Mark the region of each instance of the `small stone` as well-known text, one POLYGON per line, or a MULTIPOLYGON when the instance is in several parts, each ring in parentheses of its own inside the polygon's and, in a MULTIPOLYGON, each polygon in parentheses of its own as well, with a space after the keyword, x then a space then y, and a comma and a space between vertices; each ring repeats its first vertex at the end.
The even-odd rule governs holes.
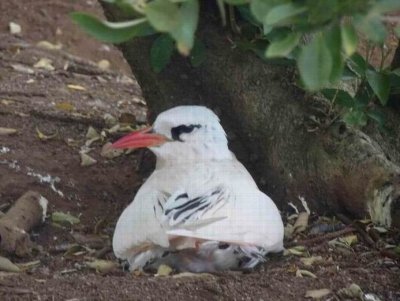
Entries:
POLYGON ((10 22, 9 25, 9 27, 10 33, 16 35, 16 34, 20 34, 22 30, 21 26, 18 24, 14 22, 10 22))

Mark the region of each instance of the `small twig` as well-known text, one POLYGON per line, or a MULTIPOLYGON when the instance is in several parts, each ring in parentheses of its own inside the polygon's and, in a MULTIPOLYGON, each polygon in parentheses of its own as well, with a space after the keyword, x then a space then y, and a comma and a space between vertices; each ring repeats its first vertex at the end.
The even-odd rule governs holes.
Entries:
POLYGON ((320 243, 327 240, 331 240, 337 237, 356 231, 356 229, 352 227, 348 227, 341 230, 334 232, 329 233, 319 236, 309 239, 304 240, 300 240, 295 242, 294 241, 287 244, 286 247, 291 247, 297 245, 309 246, 313 245, 317 243, 320 243))
POLYGON ((368 233, 359 225, 344 215, 339 213, 339 214, 336 215, 340 221, 347 225, 351 225, 355 228, 362 238, 367 245, 373 248, 377 247, 374 241, 368 233))
POLYGON ((105 127, 105 122, 102 118, 98 118, 81 116, 68 115, 63 113, 62 114, 50 112, 46 112, 35 110, 31 110, 30 113, 33 116, 41 118, 48 120, 53 120, 65 122, 77 123, 87 125, 92 125, 96 127, 102 128, 105 127))
POLYGON ((29 289, 24 288, 12 287, 0 287, 0 292, 3 292, 11 294, 32 294, 37 295, 37 292, 33 291, 29 289))
POLYGON ((111 245, 108 245, 99 250, 94 253, 94 257, 97 258, 102 258, 108 253, 112 251, 111 245))
POLYGON ((48 95, 45 93, 41 92, 37 92, 31 91, 33 92, 27 91, 12 91, 0 90, 0 95, 11 96, 19 96, 30 97, 34 96, 39 97, 45 97, 48 95))

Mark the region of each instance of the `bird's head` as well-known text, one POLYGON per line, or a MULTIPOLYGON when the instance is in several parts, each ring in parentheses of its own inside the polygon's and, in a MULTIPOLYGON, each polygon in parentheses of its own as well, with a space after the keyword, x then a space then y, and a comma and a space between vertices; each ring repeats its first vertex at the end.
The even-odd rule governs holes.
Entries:
POLYGON ((153 126, 131 133, 112 144, 114 148, 137 148, 148 147, 155 153, 158 159, 167 162, 175 163, 193 161, 222 160, 232 158, 232 153, 228 150, 226 134, 219 122, 219 118, 208 108, 201 106, 178 106, 161 113, 156 119, 153 126))

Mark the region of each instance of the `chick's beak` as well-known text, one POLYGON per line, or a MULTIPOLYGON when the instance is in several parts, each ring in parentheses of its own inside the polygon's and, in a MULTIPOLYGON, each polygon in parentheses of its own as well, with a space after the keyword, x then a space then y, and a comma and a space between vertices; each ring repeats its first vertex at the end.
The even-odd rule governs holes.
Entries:
POLYGON ((112 147, 117 149, 130 148, 132 149, 139 148, 157 146, 161 145, 167 141, 167 137, 152 132, 152 127, 148 127, 143 129, 133 132, 121 138, 112 144, 112 147))

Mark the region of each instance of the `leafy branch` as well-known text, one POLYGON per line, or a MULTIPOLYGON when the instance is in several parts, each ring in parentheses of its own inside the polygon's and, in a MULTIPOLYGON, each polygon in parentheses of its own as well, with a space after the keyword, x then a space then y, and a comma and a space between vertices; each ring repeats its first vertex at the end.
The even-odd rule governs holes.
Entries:
MULTIPOLYGON (((387 105, 390 94, 399 93, 400 81, 400 70, 392 68, 385 63, 390 53, 385 49, 385 41, 389 34, 388 22, 398 24, 392 31, 400 36, 400 17, 391 13, 400 11, 400 1, 395 0, 216 0, 216 9, 220 16, 223 24, 229 23, 237 37, 236 46, 253 51, 267 61, 279 59, 295 64, 299 72, 300 86, 308 91, 321 93, 339 107, 344 120, 351 125, 364 126, 369 118, 384 126, 384 116, 378 107, 387 105), (355 93, 350 93, 340 88, 343 82, 350 79, 358 84, 355 93), (370 63, 370 53, 375 49, 381 49, 381 60, 377 67, 370 63), (361 41, 367 44, 366 54, 362 56, 358 51, 361 41)), ((197 66, 204 61, 204 45, 195 37, 200 13, 200 0, 105 0, 114 4, 132 16, 132 20, 114 23, 100 20, 84 13, 73 13, 71 18, 90 34, 103 41, 114 43, 120 43, 133 38, 155 34, 160 35, 154 40, 150 55, 151 64, 155 72, 160 72, 168 65, 175 49, 181 54, 189 57, 193 66, 197 66)))

